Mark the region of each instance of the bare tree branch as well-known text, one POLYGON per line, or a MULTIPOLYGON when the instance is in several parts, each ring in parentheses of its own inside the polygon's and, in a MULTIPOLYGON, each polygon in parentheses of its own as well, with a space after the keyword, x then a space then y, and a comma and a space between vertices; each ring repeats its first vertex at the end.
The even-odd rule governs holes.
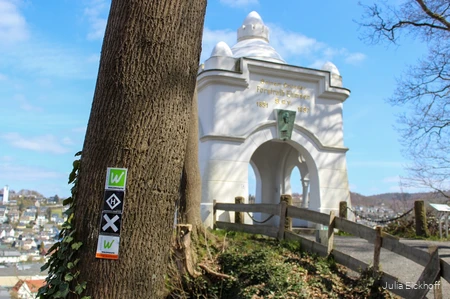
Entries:
MULTIPOLYGON (((444 25, 447 29, 448 30, 450 30, 450 23, 446 20, 444 16, 430 10, 430 8, 425 4, 423 0, 416 0, 416 1, 421 7, 423 11, 433 19, 437 20, 444 25)), ((446 30, 444 27, 442 29, 446 30)))
POLYGON ((397 81, 397 87, 394 93, 388 101, 392 104, 408 108, 405 113, 399 115, 397 129, 401 136, 401 142, 404 148, 404 156, 411 160, 411 164, 407 166, 408 176, 405 180, 412 186, 423 187, 433 190, 449 199, 450 181, 450 14, 450 2, 446 0, 423 0, 405 1, 399 5, 395 6, 384 0, 380 0, 370 6, 362 6, 366 9, 359 26, 364 29, 363 38, 372 43, 378 43, 382 41, 397 43, 400 34, 409 34, 422 39, 428 45, 428 54, 419 60, 416 65, 410 66, 397 81))

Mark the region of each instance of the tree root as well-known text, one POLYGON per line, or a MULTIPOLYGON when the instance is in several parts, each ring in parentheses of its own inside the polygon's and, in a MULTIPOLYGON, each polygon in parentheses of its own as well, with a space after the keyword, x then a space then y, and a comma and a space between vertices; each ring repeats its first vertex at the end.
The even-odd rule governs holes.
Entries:
POLYGON ((198 266, 202 269, 209 274, 214 276, 217 277, 221 278, 226 279, 236 280, 236 278, 232 276, 225 274, 217 272, 209 268, 204 264, 199 264, 198 266))
POLYGON ((195 270, 195 259, 191 250, 191 238, 190 234, 192 230, 192 225, 188 224, 181 224, 177 226, 177 236, 175 250, 176 263, 177 263, 180 274, 183 275, 187 272, 191 277, 197 277, 201 275, 201 273, 195 270))

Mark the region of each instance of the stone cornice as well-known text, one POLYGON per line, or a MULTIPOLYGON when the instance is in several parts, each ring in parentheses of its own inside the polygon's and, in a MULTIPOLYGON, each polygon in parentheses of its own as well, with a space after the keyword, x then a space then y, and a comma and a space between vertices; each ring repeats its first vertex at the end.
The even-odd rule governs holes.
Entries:
MULTIPOLYGON (((252 130, 241 136, 225 135, 213 134, 205 135, 200 138, 200 141, 203 142, 214 140, 231 141, 231 142, 242 143, 252 135, 258 131, 270 127, 276 127, 276 121, 271 120, 261 123, 252 130)), ((316 135, 310 131, 303 127, 297 124, 294 124, 294 129, 300 132, 305 136, 309 138, 316 147, 320 150, 334 152, 340 152, 344 153, 348 151, 348 148, 344 147, 332 146, 324 145, 316 135)))

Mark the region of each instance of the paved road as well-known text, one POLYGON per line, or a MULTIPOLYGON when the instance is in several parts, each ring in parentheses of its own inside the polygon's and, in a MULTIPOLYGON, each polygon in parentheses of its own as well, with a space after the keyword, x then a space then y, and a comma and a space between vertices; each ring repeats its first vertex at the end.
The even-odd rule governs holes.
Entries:
MULTIPOLYGON (((381 270, 398 278, 399 281, 404 283, 408 282, 415 283, 418 279, 423 271, 424 267, 412 261, 394 253, 384 249, 381 250, 380 258, 381 270)), ((334 247, 338 250, 367 263, 372 265, 373 257, 373 244, 368 243, 366 240, 355 237, 351 237, 335 236, 334 247)), ((402 239, 401 242, 428 252, 428 246, 433 245, 438 246, 439 252, 439 256, 450 264, 450 242, 440 242, 416 240, 410 240, 402 239)), ((450 299, 450 284, 446 281, 442 279, 443 293, 445 299, 450 299)), ((432 292, 429 292, 429 296, 426 298, 434 298, 432 292)), ((314 236, 304 236, 310 239, 314 239, 314 236)))

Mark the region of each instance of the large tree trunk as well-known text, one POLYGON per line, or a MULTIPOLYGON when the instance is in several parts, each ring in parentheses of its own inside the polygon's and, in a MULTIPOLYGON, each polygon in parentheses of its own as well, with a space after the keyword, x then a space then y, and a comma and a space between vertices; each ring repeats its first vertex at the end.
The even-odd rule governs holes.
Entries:
POLYGON ((201 199, 201 180, 198 159, 198 142, 199 138, 198 127, 198 109, 197 92, 196 89, 192 103, 191 118, 189 129, 182 179, 181 188, 181 195, 179 211, 179 220, 183 223, 192 224, 194 233, 196 232, 201 223, 200 207, 201 199))
POLYGON ((112 0, 102 51, 99 73, 90 117, 84 145, 77 191, 77 204, 75 212, 76 238, 83 242, 80 254, 80 276, 77 281, 87 281, 86 294, 94 298, 160 298, 164 289, 164 278, 170 250, 176 201, 179 197, 179 186, 182 173, 191 108, 201 47, 201 40, 206 4, 206 0, 141 1, 112 0), (107 167, 128 168, 128 173, 121 228, 119 260, 95 259, 103 199, 107 167))
POLYGON ((198 160, 198 142, 199 138, 198 129, 198 111, 197 90, 195 90, 192 105, 186 152, 180 187, 180 200, 178 210, 178 222, 182 224, 178 226, 176 244, 174 253, 181 278, 187 272, 190 276, 195 277, 201 274, 195 270, 197 262, 197 255, 196 248, 198 244, 198 233, 205 233, 201 220, 200 210, 201 198, 201 179, 198 160))

